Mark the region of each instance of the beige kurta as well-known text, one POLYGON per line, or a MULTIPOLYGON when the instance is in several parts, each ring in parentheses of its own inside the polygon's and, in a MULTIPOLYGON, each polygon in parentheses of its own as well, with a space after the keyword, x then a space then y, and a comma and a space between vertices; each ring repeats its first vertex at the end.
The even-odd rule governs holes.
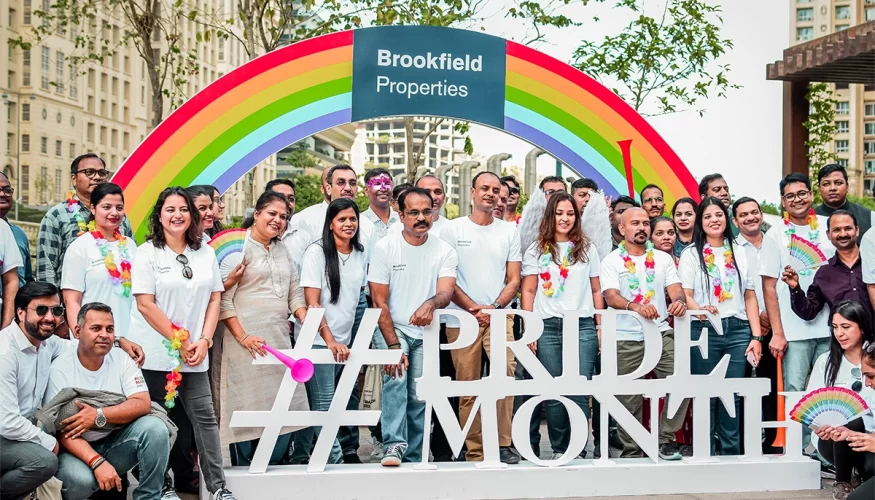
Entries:
MULTIPOLYGON (((277 241, 271 243, 269 249, 250 238, 241 257, 238 253, 237 264, 242 260, 246 267, 240 281, 221 296, 220 320, 236 316, 246 334, 261 337, 272 347, 279 349, 291 348, 288 319, 291 312, 305 306, 303 291, 285 245, 277 241)), ((283 377, 290 376, 285 365, 253 365, 251 356, 220 321, 211 359, 214 404, 219 421, 220 437, 224 449, 228 444, 260 438, 263 428, 230 428, 229 424, 233 412, 241 410, 267 411, 272 408, 283 377)), ((309 411, 305 387, 298 384, 289 410, 309 411)), ((283 427, 281 434, 292 432, 300 427, 283 427)), ((223 263, 223 270, 234 267, 237 263, 223 263)))

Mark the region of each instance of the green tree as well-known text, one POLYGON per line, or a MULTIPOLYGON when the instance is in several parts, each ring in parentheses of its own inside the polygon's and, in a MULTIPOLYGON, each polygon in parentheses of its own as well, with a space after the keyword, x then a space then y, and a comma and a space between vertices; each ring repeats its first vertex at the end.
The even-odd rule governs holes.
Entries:
MULTIPOLYGON (((808 139, 804 144, 808 148, 809 168, 810 179, 816 179, 821 167, 838 160, 836 154, 830 151, 829 147, 832 143, 837 129, 835 122, 835 111, 837 102, 833 97, 833 92, 828 83, 811 83, 805 97, 809 104, 809 118, 802 124, 808 131, 808 139)), ((821 201, 818 186, 813 185, 816 195, 816 203, 821 201)))
POLYGON ((445 208, 446 217, 449 221, 458 217, 460 213, 459 206, 453 203, 445 203, 445 208))
POLYGON ((600 42, 583 41, 575 52, 574 63, 578 68, 609 86, 638 112, 644 115, 659 115, 694 109, 701 115, 705 112, 700 103, 714 93, 725 98, 728 91, 740 87, 728 81, 729 66, 719 64, 718 60, 733 47, 732 41, 721 36, 721 8, 705 0, 667 0, 660 16, 652 17, 644 13, 645 0, 617 0, 616 7, 630 12, 635 17, 619 34, 607 36, 600 42))
POLYGON ((279 158, 295 168, 300 169, 317 168, 320 164, 319 159, 303 148, 299 149, 296 149, 286 156, 279 158))
POLYGON ((321 203, 324 199, 320 184, 320 177, 312 175, 300 175, 293 178, 295 185, 296 204, 295 211, 298 212, 308 207, 321 203))
POLYGON ((778 204, 774 204, 768 202, 764 200, 760 202, 761 211, 765 214, 769 214, 773 215, 782 216, 782 207, 778 204))

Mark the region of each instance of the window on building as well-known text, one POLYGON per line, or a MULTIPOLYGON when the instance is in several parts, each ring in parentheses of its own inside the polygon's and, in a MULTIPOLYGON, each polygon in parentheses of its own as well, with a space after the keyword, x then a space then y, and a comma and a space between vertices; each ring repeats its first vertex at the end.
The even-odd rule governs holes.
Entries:
POLYGON ((50 49, 47 47, 41 47, 41 87, 44 91, 49 89, 50 75, 50 49))
POLYGON ((803 41, 812 40, 814 37, 814 27, 797 27, 796 32, 796 41, 803 41))
POLYGON ((849 112, 849 103, 847 102, 840 102, 836 103, 836 114, 842 115, 850 113, 849 112))
POLYGON ((42 20, 42 25, 47 28, 49 25, 49 15, 51 4, 51 0, 42 0, 42 7, 41 9, 43 13, 42 20))
POLYGON ((38 186, 40 203, 44 204, 47 203, 47 184, 48 174, 47 167, 40 167, 40 173, 39 184, 38 186))
POLYGON ((107 127, 101 125, 100 130, 100 144, 104 146, 107 142, 107 127))
POLYGON ((55 170, 54 195, 56 200, 59 200, 61 196, 61 189, 62 185, 61 176, 61 172, 60 168, 55 170))
POLYGON ((867 116, 875 116, 875 103, 866 103, 864 107, 864 115, 867 116))
POLYGON ((875 160, 865 160, 864 163, 864 170, 865 174, 875 174, 875 160))
POLYGON ((31 53, 29 49, 22 51, 23 61, 22 86, 31 86, 31 53))
POLYGON ((865 123, 864 124, 864 135, 875 135, 875 122, 867 122, 865 123))
POLYGON ((21 116, 22 121, 26 122, 30 121, 31 107, 30 103, 22 103, 22 118, 21 116))
POLYGON ((88 123, 87 126, 87 140, 92 143, 94 142, 95 131, 95 127, 94 123, 88 123))
POLYGON ((835 123, 836 129, 836 133, 847 133, 849 130, 849 121, 845 120, 841 121, 836 121, 835 123))
POLYGON ((49 154, 47 153, 48 145, 48 138, 44 136, 42 138, 41 136, 40 147, 40 152, 43 154, 49 154))
POLYGON ((55 156, 60 157, 62 156, 62 141, 60 140, 56 140, 55 149, 55 156))
POLYGON ((796 12, 796 17, 797 21, 804 22, 809 21, 813 21, 814 17, 814 8, 798 8, 796 12))
POLYGON ((56 51, 56 92, 60 93, 64 93, 64 79, 65 57, 64 53, 60 51, 56 51))
POLYGON ((76 157, 76 148, 75 143, 70 142, 69 147, 69 158, 73 159, 74 158, 76 157))
POLYGON ((78 84, 77 84, 79 76, 77 63, 73 62, 72 61, 70 71, 70 77, 69 94, 71 98, 78 98, 78 84))
POLYGON ((835 7, 835 19, 850 19, 850 6, 846 5, 840 5, 835 7))
POLYGON ((849 88, 849 84, 845 83, 836 83, 835 85, 835 89, 838 90, 848 90, 849 88))
POLYGON ((30 25, 31 23, 32 10, 31 5, 31 0, 23 0, 23 25, 30 25))
POLYGON ((848 165, 848 159, 838 159, 837 162, 840 165, 846 169, 847 169, 848 165))
POLYGON ((29 152, 30 150, 30 138, 29 134, 22 134, 21 139, 21 148, 22 152, 29 152))
POLYGON ((21 199, 21 203, 26 205, 29 204, 29 165, 22 165, 21 170, 21 176, 22 192, 20 193, 21 199))
POLYGON ((863 145, 863 149, 864 155, 875 155, 875 141, 864 141, 863 145))
POLYGON ((870 21, 875 20, 875 7, 867 7, 866 6, 864 15, 865 17, 865 21, 870 21))
POLYGON ((844 153, 848 152, 849 146, 849 141, 845 140, 838 140, 836 141, 835 142, 835 152, 838 153, 844 153))

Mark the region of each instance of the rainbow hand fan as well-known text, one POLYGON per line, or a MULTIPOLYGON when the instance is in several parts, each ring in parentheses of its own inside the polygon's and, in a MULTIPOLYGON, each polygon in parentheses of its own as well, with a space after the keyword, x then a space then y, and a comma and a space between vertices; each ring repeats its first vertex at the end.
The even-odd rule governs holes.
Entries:
POLYGON ((798 262, 798 266, 793 266, 797 272, 817 268, 826 264, 828 260, 822 251, 813 243, 792 233, 789 248, 791 258, 798 262))
POLYGON ((214 249, 219 265, 230 255, 243 252, 245 248, 245 243, 247 238, 248 230, 240 228, 232 228, 220 232, 211 239, 208 244, 214 249))
POLYGON ((842 426, 866 413, 869 409, 866 403, 859 394, 846 388, 838 387, 825 387, 811 392, 804 396, 790 412, 791 419, 815 429, 828 425, 833 427, 842 426))

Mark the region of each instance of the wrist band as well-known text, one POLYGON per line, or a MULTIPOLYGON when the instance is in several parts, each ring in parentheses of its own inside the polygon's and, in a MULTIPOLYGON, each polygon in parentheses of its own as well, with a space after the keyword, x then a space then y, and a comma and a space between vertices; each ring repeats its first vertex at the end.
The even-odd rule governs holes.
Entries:
POLYGON ((628 301, 625 307, 625 310, 629 310, 630 307, 632 303, 632 301, 628 301))
POLYGON ((105 462, 106 462, 106 458, 101 457, 97 460, 90 466, 92 471, 94 471, 95 470, 105 462))
POLYGON ((88 461, 87 463, 89 467, 92 467, 96 460, 97 460, 102 457, 101 456, 100 454, 97 454, 89 460, 88 461))
POLYGON ((239 340, 239 344, 240 343, 242 344, 249 336, 248 334, 244 334, 243 338, 239 340))
POLYGON ((388 345, 389 350, 390 349, 396 347, 401 347, 401 344, 399 343, 393 343, 395 344, 388 345))
POLYGON ((320 326, 318 330, 319 331, 320 331, 324 328, 327 328, 328 326, 329 325, 325 324, 321 326, 320 326))

